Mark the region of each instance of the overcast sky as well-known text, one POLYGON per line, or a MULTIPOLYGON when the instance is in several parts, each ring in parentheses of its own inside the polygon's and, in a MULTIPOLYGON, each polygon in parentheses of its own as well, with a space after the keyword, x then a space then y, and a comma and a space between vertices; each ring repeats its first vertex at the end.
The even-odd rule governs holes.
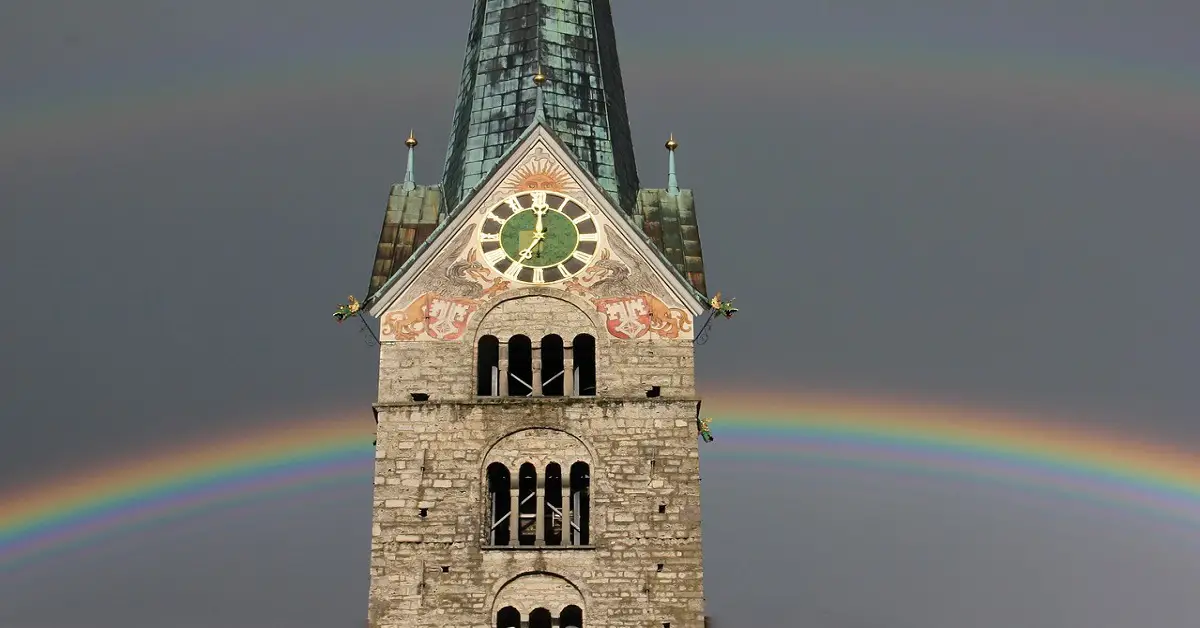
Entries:
MULTIPOLYGON (((699 350, 701 388, 768 387, 887 394, 1091 420, 1143 437, 1171 439, 1199 451, 1197 179, 1200 150, 1200 4, 1180 0, 821 2, 657 0, 613 4, 642 184, 664 187, 666 134, 676 134, 680 184, 695 189, 710 288, 736 297, 744 312, 699 350)), ((439 180, 472 3, 339 0, 166 2, 41 0, 0 5, 0 317, 0 490, 247 425, 353 406, 368 414, 375 391, 375 352, 328 315, 349 292, 363 297, 389 185, 404 176, 403 140, 411 127, 419 139, 417 179, 439 180)), ((1200 532, 1165 528, 1122 514, 954 482, 905 480, 798 460, 766 469, 710 459, 703 468, 709 610, 728 626, 755 624, 827 628, 1179 628, 1200 618, 1200 532)), ((20 573, 0 576, 0 626, 7 628, 324 628, 360 626, 366 610, 370 485, 346 484, 110 539, 104 547, 39 561, 20 573)))

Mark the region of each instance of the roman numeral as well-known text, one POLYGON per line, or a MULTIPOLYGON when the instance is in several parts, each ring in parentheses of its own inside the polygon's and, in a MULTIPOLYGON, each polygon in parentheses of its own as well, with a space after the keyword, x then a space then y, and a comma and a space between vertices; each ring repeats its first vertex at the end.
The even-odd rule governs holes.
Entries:
POLYGON ((484 256, 486 262, 492 265, 496 264, 507 257, 506 252, 501 248, 486 252, 484 256))
POLYGON ((532 197, 532 207, 537 208, 543 208, 547 207, 546 199, 547 197, 546 192, 542 191, 535 191, 531 193, 532 197))
POLYGON ((514 263, 508 269, 507 268, 503 274, 510 279, 516 279, 518 275, 523 268, 520 264, 514 263))
POLYGON ((585 221, 590 220, 590 214, 585 213, 580 216, 573 219, 572 222, 578 225, 579 224, 585 221))
POLYGON ((593 256, 578 250, 573 253, 572 257, 586 264, 590 262, 593 258, 593 256))
POLYGON ((486 217, 487 220, 493 221, 497 223, 503 225, 505 221, 501 219, 494 214, 489 212, 486 217))
POLYGON ((533 274, 532 281, 535 283, 544 283, 544 268, 533 268, 533 274))
POLYGON ((505 201, 508 206, 512 209, 514 213, 523 211, 523 207, 519 203, 518 197, 514 196, 509 198, 505 201))
POLYGON ((560 264, 555 267, 564 278, 572 276, 572 272, 571 274, 564 265, 560 264))
POLYGON ((598 241, 599 237, 598 231, 597 233, 585 233, 579 234, 579 241, 598 241))
POLYGON ((493 241, 499 241, 500 237, 500 233, 481 233, 479 236, 479 240, 482 242, 493 241))

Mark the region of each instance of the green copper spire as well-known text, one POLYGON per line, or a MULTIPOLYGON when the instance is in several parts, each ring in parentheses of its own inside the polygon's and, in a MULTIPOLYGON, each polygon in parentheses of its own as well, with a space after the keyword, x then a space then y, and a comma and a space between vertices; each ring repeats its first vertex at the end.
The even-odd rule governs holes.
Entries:
POLYGON ((675 141, 672 133, 665 146, 669 153, 668 174, 668 185, 667 190, 670 195, 678 196, 680 192, 677 180, 675 158, 675 151, 679 144, 675 141))
POLYGON ((415 189, 414 168, 414 150, 418 143, 412 131, 410 129, 410 136, 404 141, 407 148, 407 163, 405 177, 403 183, 403 189, 406 191, 411 191, 415 189))
POLYGON ((476 0, 443 178, 446 207, 453 208, 480 182, 521 134, 540 115, 546 125, 569 147, 583 168, 591 173, 626 212, 635 208, 639 186, 612 21, 610 0, 476 0), (539 75, 546 80, 533 81, 539 75))

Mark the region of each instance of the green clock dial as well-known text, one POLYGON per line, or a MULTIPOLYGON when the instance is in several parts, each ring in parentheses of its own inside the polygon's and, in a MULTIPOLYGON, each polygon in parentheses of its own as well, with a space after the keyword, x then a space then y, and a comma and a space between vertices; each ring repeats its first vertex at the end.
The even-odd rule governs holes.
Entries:
POLYGON ((546 208, 532 208, 516 213, 507 220, 501 229, 500 238, 501 246, 510 258, 527 266, 544 268, 557 265, 570 257, 575 252, 579 239, 578 230, 572 222, 562 214, 546 208))
POLYGON ((479 231, 479 242, 484 261, 506 277, 522 283, 541 284, 564 280, 577 274, 589 265, 596 252, 599 234, 591 215, 577 202, 559 193, 540 191, 528 191, 506 198, 488 211, 479 231))

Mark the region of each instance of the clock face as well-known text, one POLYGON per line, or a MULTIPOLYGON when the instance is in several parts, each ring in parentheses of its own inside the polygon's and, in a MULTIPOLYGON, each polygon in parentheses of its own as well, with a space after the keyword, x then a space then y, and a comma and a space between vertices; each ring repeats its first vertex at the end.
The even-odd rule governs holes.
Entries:
POLYGON ((598 244, 598 230, 589 213, 577 202, 562 194, 543 191, 531 191, 512 195, 497 204, 488 211, 480 228, 479 241, 485 262, 498 272, 515 281, 533 284, 549 283, 570 278, 585 269, 595 254, 598 244))

